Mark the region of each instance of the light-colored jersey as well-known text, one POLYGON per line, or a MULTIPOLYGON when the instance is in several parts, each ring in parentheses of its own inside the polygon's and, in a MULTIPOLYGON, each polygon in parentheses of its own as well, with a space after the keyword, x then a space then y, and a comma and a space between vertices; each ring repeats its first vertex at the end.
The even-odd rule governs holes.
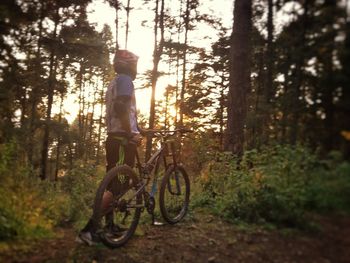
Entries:
POLYGON ((136 103, 134 86, 131 77, 127 75, 123 74, 118 74, 110 83, 107 90, 105 98, 106 106, 106 119, 107 133, 121 133, 125 132, 122 127, 120 120, 116 114, 113 107, 113 103, 117 98, 119 96, 131 96, 130 111, 130 123, 131 131, 134 135, 139 133, 137 126, 137 120, 136 103))

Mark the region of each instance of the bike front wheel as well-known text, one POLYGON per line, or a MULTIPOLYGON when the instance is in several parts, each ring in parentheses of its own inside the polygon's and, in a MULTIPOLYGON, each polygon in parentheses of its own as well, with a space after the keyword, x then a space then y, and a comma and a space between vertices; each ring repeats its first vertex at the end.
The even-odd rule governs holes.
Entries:
POLYGON ((99 228, 99 235, 103 243, 108 247, 115 248, 122 246, 129 240, 134 233, 138 224, 143 205, 142 196, 139 190, 139 181, 134 171, 128 165, 123 165, 121 166, 117 166, 110 170, 100 184, 95 199, 93 217, 99 228))
POLYGON ((173 224, 178 222, 186 215, 188 208, 189 204, 190 192, 190 183, 189 178, 185 170, 182 166, 178 165, 173 165, 168 168, 164 177, 163 178, 160 189, 159 198, 160 210, 163 217, 168 223, 173 224))

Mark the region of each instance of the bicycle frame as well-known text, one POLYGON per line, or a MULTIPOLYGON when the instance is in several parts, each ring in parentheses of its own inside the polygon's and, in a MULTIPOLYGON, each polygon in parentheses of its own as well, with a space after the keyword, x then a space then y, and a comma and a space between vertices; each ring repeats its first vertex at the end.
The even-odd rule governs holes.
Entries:
MULTIPOLYGON (((166 159, 167 155, 165 153, 169 143, 170 145, 170 152, 169 156, 172 156, 172 161, 171 165, 177 166, 175 150, 175 144, 173 139, 168 140, 176 134, 177 130, 173 131, 165 131, 169 134, 165 135, 160 131, 161 136, 154 136, 161 138, 161 145, 145 164, 140 161, 140 157, 138 152, 136 149, 136 165, 139 171, 141 183, 138 187, 137 191, 129 201, 128 203, 136 196, 141 193, 143 194, 145 203, 145 208, 151 204, 147 203, 151 199, 155 200, 153 199, 157 191, 157 183, 159 167, 162 159, 166 170, 168 168, 168 164, 166 159), (145 189, 149 182, 152 178, 152 171, 153 173, 153 182, 150 194, 145 189)), ((176 195, 181 195, 181 188, 179 182, 178 176, 175 174, 176 189, 175 193, 168 184, 169 192, 176 195)))
POLYGON ((143 183, 139 190, 143 190, 148 184, 150 179, 153 171, 153 182, 152 189, 150 194, 151 198, 155 196, 157 189, 156 190, 157 184, 157 177, 159 170, 159 168, 162 161, 166 169, 168 165, 165 152, 168 146, 167 143, 170 143, 170 148, 172 159, 172 164, 175 165, 177 164, 175 153, 175 147, 174 142, 167 139, 173 135, 162 137, 161 145, 145 164, 140 161, 140 157, 138 151, 136 151, 136 163, 141 179, 147 179, 143 183))

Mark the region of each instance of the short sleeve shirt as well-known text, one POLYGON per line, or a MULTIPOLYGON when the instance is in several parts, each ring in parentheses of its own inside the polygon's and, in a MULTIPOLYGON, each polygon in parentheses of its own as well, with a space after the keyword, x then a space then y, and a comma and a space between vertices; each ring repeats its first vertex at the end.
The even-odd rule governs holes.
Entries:
POLYGON ((108 87, 106 94, 106 115, 107 133, 121 133, 125 132, 121 127, 121 122, 118 117, 114 114, 113 101, 119 96, 130 96, 131 100, 130 107, 130 122, 131 132, 135 134, 139 133, 137 126, 137 118, 136 103, 134 87, 131 77, 123 74, 119 74, 112 80, 108 87))
POLYGON ((134 96, 134 86, 131 77, 127 75, 121 74, 116 79, 117 96, 130 96, 130 97, 134 96))

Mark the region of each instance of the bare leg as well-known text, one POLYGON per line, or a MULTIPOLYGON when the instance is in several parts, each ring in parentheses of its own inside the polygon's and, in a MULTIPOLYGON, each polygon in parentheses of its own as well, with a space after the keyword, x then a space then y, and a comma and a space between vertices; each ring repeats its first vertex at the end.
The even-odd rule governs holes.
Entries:
POLYGON ((104 192, 101 205, 102 209, 102 214, 104 215, 108 213, 109 212, 111 212, 113 199, 113 194, 109 191, 105 191, 107 192, 104 192))

